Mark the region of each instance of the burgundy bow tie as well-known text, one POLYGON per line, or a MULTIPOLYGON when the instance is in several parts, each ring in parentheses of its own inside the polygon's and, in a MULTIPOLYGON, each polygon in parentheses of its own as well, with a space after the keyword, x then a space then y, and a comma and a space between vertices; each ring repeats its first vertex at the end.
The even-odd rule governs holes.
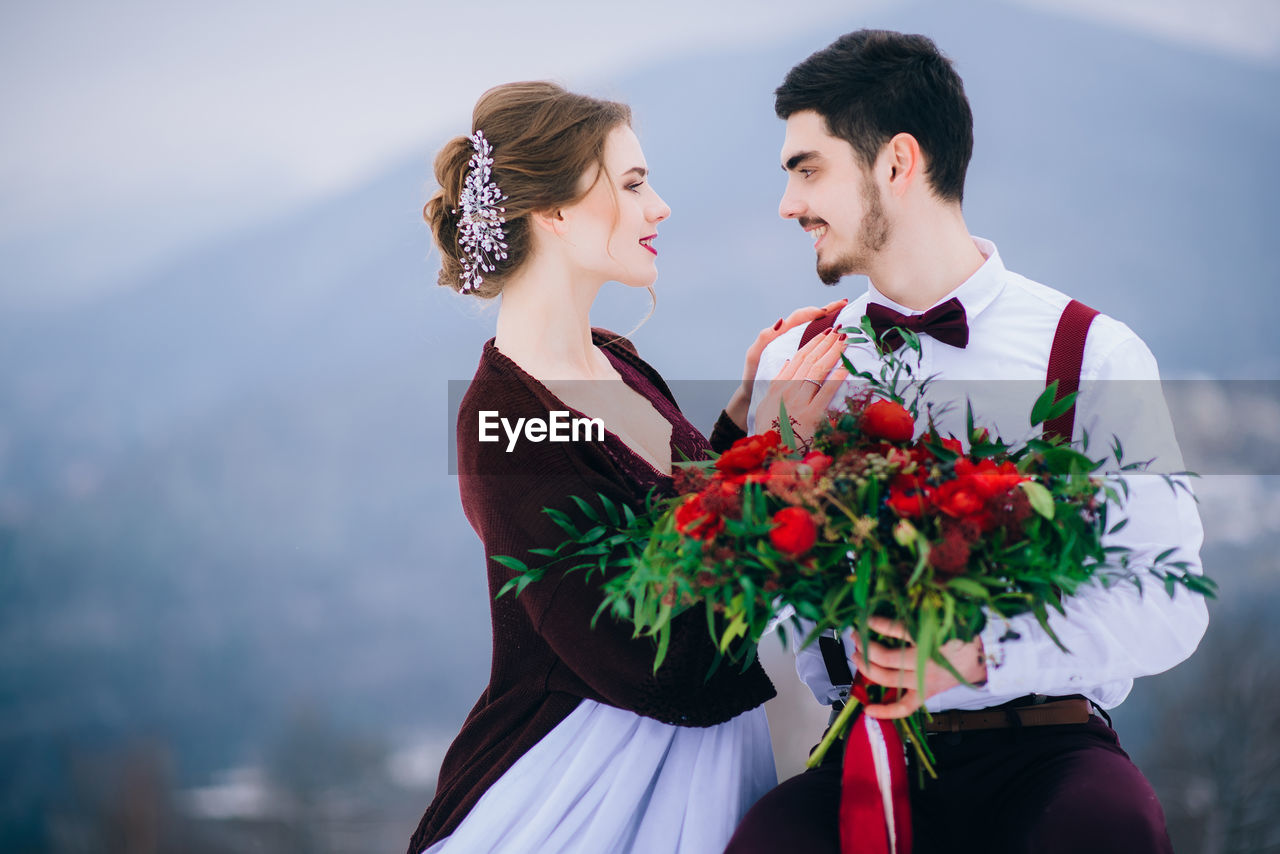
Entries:
POLYGON ((905 315, 879 304, 869 302, 865 311, 877 336, 889 351, 897 350, 904 342, 903 336, 893 328, 898 327, 910 330, 918 334, 927 334, 939 341, 962 349, 967 345, 969 332, 965 310, 959 299, 954 297, 921 314, 905 315))

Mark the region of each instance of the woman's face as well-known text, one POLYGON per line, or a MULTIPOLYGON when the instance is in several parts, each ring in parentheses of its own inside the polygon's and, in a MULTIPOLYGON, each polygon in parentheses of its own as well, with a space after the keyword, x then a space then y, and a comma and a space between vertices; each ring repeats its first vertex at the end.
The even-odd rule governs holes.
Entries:
POLYGON ((623 125, 610 132, 604 150, 605 174, 588 173, 582 180, 585 185, 595 184, 580 201, 561 211, 569 226, 564 235, 573 260, 583 271, 633 287, 648 287, 655 282, 657 249, 654 245, 658 223, 670 216, 670 209, 649 183, 646 163, 638 139, 630 127, 623 125))

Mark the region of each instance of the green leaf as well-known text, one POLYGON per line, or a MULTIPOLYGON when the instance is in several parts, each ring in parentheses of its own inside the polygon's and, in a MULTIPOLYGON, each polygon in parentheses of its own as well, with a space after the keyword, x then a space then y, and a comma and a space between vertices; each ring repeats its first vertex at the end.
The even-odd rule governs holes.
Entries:
MULTIPOLYGON (((722 636, 719 646, 720 653, 726 652, 732 643, 746 634, 747 624, 743 613, 739 612, 734 617, 722 636)), ((735 602, 739 601, 740 597, 735 597, 735 602)))
POLYGON ((604 526, 597 526, 579 537, 580 542, 584 544, 590 544, 604 536, 607 530, 604 526))
POLYGON ((989 597, 987 589, 977 581, 963 577, 958 577, 950 580, 946 586, 954 591, 973 598, 986 600, 989 597))
POLYGON ((588 519, 594 522, 600 522, 598 514, 591 505, 579 496, 570 496, 588 519))
POLYGON ((914 544, 917 549, 917 562, 907 582, 907 587, 910 588, 915 585, 922 574, 928 562, 929 554, 931 546, 927 537, 921 532, 917 530, 914 544))
POLYGON ((671 606, 665 604, 659 618, 661 624, 658 628, 658 644, 655 659, 654 670, 655 674, 664 660, 669 647, 671 631, 670 619, 671 615, 671 606))
POLYGON ((1030 424, 1033 428, 1043 423, 1052 407, 1058 390, 1058 380, 1053 380, 1038 397, 1032 408, 1030 418, 1030 424))
POLYGON ((1074 392, 1066 395, 1052 405, 1048 412, 1045 420, 1050 421, 1062 416, 1074 406, 1077 395, 1078 394, 1074 392))
POLYGON ((780 412, 779 417, 779 428, 781 440, 786 447, 793 450, 797 447, 795 437, 786 408, 785 401, 780 400, 779 405, 780 412))
POLYGON ((496 555, 491 558, 501 565, 517 572, 523 573, 528 571, 528 567, 525 563, 514 557, 503 555, 496 555))
POLYGON ((551 518, 555 524, 575 539, 579 536, 577 528, 566 514, 562 511, 552 508, 543 508, 543 512, 551 518))
POLYGON ((1052 520, 1055 514, 1055 505, 1052 495, 1048 489, 1037 481, 1021 481, 1018 485, 1025 493, 1033 510, 1045 519, 1052 520))
POLYGON ((620 525, 621 519, 616 506, 608 497, 601 493, 598 493, 610 523, 616 527, 620 525))

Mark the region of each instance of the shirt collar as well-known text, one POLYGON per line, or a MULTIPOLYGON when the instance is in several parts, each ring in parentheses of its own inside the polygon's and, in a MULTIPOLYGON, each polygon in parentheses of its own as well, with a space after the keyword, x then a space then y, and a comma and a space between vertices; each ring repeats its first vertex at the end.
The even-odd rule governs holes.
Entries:
MULTIPOLYGON (((1006 271, 994 242, 978 237, 971 237, 976 247, 986 260, 967 280, 938 300, 936 305, 956 297, 963 304, 967 318, 972 319, 992 303, 1004 287, 1006 271)), ((874 284, 868 283, 869 301, 883 304, 905 315, 923 313, 897 303, 878 291, 874 284)))

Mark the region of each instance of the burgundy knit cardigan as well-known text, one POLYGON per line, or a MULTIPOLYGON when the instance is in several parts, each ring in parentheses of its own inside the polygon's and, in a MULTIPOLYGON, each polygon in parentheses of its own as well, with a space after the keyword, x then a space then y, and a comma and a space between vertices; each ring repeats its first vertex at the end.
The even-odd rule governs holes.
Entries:
MULTIPOLYGON (((485 546, 493 633, 490 681, 444 758, 435 795, 411 840, 408 851, 415 854, 453 831, 488 787, 586 698, 672 724, 704 727, 725 722, 775 696, 773 687, 758 661, 744 672, 726 663, 707 678, 716 653, 701 608, 674 619, 669 651, 660 671, 653 673, 655 646, 650 638, 633 639, 632 628, 602 614, 594 630, 590 625, 601 599, 595 583, 584 582, 583 573, 552 573, 520 594, 492 598, 513 574, 492 558, 511 555, 533 566, 546 559, 529 554, 533 547, 553 547, 566 537, 542 509, 551 506, 567 512, 580 526, 586 521, 569 496, 593 498, 598 492, 638 510, 651 487, 669 491, 671 482, 609 432, 603 442, 535 443, 522 439, 510 454, 506 442, 478 442, 478 413, 495 409, 503 418, 546 418, 552 410, 572 410, 488 341, 460 409, 457 430, 459 484, 464 512, 485 546)), ((704 459, 709 443, 681 414, 667 385, 626 340, 598 328, 592 335, 624 380, 672 423, 672 459, 704 459)), ((723 436, 726 421, 722 416, 716 438, 723 436)))

